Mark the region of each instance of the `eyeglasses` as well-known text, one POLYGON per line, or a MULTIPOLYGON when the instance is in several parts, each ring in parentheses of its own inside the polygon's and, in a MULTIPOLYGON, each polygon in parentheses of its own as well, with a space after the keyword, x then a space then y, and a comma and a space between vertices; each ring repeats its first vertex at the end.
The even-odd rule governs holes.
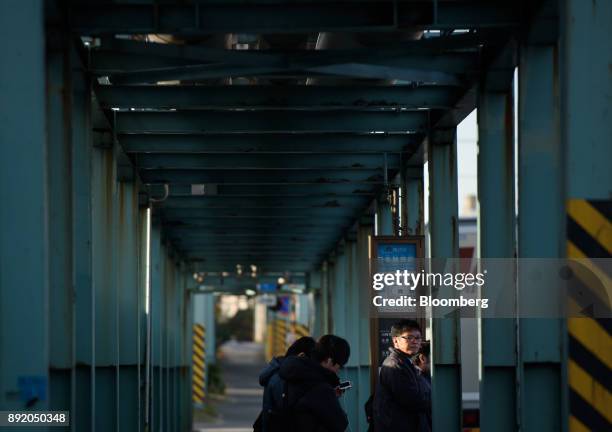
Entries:
POLYGON ((422 341, 422 337, 420 336, 414 336, 410 335, 408 336, 398 336, 401 338, 409 342, 420 342, 422 341))

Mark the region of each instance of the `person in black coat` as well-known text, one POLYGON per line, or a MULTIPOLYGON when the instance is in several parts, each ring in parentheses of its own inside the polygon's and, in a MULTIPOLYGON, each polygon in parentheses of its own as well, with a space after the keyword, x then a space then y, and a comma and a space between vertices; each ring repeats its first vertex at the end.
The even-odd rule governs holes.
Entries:
POLYGON ((338 372, 348 360, 350 353, 350 347, 347 341, 334 335, 325 335, 320 338, 310 358, 302 357, 292 357, 285 359, 280 368, 279 376, 287 382, 287 389, 288 405, 292 412, 293 423, 287 426, 287 431, 300 432, 344 432, 348 425, 348 419, 338 400, 341 393, 338 389, 339 381, 338 372))
POLYGON ((414 320, 402 320, 392 326, 391 332, 393 347, 389 349, 389 356, 385 359, 379 372, 374 399, 374 430, 378 432, 424 432, 429 431, 430 427, 426 419, 431 409, 431 391, 420 371, 412 364, 411 357, 419 352, 421 345, 421 329, 414 320))
POLYGON ((310 357, 316 345, 316 341, 311 337, 306 336, 298 339, 288 348, 284 356, 273 357, 267 367, 262 370, 259 377, 259 383, 264 389, 262 404, 262 410, 253 426, 254 431, 259 432, 271 432, 275 429, 273 416, 283 410, 283 398, 284 384, 278 374, 281 365, 285 359, 293 356, 310 357))

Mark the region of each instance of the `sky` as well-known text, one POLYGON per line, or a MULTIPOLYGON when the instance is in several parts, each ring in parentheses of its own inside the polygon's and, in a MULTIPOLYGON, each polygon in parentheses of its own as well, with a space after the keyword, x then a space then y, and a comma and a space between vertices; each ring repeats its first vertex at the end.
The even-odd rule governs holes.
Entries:
POLYGON ((458 191, 459 213, 460 217, 469 215, 464 212, 464 200, 466 196, 477 194, 477 140, 478 136, 477 127, 477 117, 476 110, 475 110, 458 125, 457 136, 458 191))

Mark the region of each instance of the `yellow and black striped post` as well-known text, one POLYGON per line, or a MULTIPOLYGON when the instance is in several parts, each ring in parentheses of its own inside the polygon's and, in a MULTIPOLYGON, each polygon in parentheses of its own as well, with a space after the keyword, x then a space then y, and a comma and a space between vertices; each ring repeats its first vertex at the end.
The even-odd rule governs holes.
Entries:
POLYGON ((288 328, 286 320, 280 319, 276 319, 274 323, 274 328, 273 347, 274 345, 273 354, 275 356, 281 356, 285 354, 287 348, 286 343, 286 337, 288 328))
POLYGON ((569 432, 575 432, 611 430, 612 416, 612 320, 599 318, 594 315, 588 316, 593 306, 592 300, 603 302, 604 308, 609 307, 608 293, 610 289, 611 278, 606 269, 602 269, 593 258, 610 258, 612 254, 612 201, 593 201, 577 199, 567 201, 567 253, 569 259, 579 259, 580 265, 575 268, 585 266, 589 271, 575 272, 580 285, 579 289, 570 294, 570 310, 583 312, 586 317, 568 319, 569 344, 568 375, 570 405, 569 410, 569 432))
POLYGON ((200 324, 193 324, 193 346, 192 359, 193 363, 192 368, 193 372, 192 379, 192 396, 194 404, 203 404, 205 395, 205 375, 206 371, 205 354, 205 327, 200 324))
POLYGON ((306 336, 310 336, 308 327, 302 324, 295 322, 293 324, 294 328, 294 332, 297 338, 305 337, 306 336))

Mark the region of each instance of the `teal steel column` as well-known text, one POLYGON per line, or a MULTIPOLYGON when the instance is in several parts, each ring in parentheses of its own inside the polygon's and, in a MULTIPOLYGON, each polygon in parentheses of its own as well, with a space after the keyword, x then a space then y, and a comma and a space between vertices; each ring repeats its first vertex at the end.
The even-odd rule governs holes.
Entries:
MULTIPOLYGON (((430 215, 429 220, 431 236, 431 257, 438 259, 455 258, 459 256, 458 237, 457 167, 456 150, 456 128, 445 130, 434 130, 430 135, 428 149, 430 202, 429 209, 430 215)), ((432 397, 433 428, 434 432, 461 430, 461 407, 462 403, 460 354, 460 318, 456 315, 448 318, 436 318, 432 320, 432 358, 433 362, 432 397)))
POLYGON ((150 359, 151 367, 150 374, 151 378, 150 391, 149 431, 158 432, 162 430, 160 422, 161 416, 161 407, 162 383, 160 377, 162 361, 161 337, 162 319, 162 297, 163 265, 163 253, 161 243, 161 235, 159 222, 153 212, 150 239, 150 319, 150 359))
POLYGON ((391 204, 388 197, 386 193, 377 200, 377 210, 376 214, 377 222, 377 236, 394 236, 393 224, 393 220, 391 208, 391 204))
POLYGON ((406 229, 405 233, 409 235, 423 235, 424 211, 424 199, 423 178, 424 174, 422 165, 419 167, 409 167, 404 170, 404 212, 402 224, 406 229))
MULTIPOLYGON (((518 258, 556 258, 564 255, 565 239, 565 212, 563 200, 563 165, 560 129, 560 113, 558 48, 555 34, 550 34, 553 39, 545 43, 540 40, 531 43, 527 41, 520 46, 519 85, 519 108, 518 193, 519 205, 518 258)), ((521 430, 526 432, 537 431, 543 432, 564 430, 563 420, 566 407, 565 365, 563 359, 565 324, 562 320, 532 318, 519 320, 520 399, 519 414, 521 430)), ((551 302, 556 301, 546 293, 530 293, 530 302, 551 302)), ((522 281, 519 271, 519 301, 521 297, 522 281)))
POLYGON ((562 118, 568 120, 562 122, 563 143, 566 149, 566 190, 568 198, 610 200, 612 196, 612 171, 610 164, 612 157, 612 114, 610 98, 612 94, 612 82, 610 68, 612 64, 612 39, 609 34, 612 17, 612 2, 593 2, 585 4, 579 0, 564 0, 561 27, 561 74, 562 118))
POLYGON ((0 40, 4 40, 2 64, 0 68, 0 178, 0 224, 2 228, 0 238, 0 365, 0 410, 24 410, 28 402, 33 403, 32 409, 44 409, 48 407, 48 368, 49 364, 48 313, 48 243, 46 219, 47 213, 45 103, 45 51, 43 1, 26 1, 0 2, 0 40))
POLYGON ((94 398, 95 358, 94 327, 95 307, 92 274, 92 244, 91 191, 92 177, 91 169, 92 147, 91 122, 91 93, 90 82, 74 53, 72 59, 73 72, 72 77, 72 163, 73 259, 74 272, 73 277, 75 296, 74 302, 75 314, 75 359, 76 365, 75 394, 75 406, 70 419, 75 431, 94 430, 94 398))
POLYGON ((346 337, 346 302, 347 290, 346 269, 347 263, 346 244, 344 240, 336 247, 336 256, 333 268, 333 287, 331 295, 332 297, 332 306, 333 326, 332 333, 336 334, 342 337, 346 337))
POLYGON ((47 31, 47 178, 50 199, 48 203, 49 247, 49 387, 50 404, 49 408, 53 410, 73 410, 74 327, 73 245, 72 181, 72 101, 70 40, 63 30, 56 25, 50 16, 47 31))
POLYGON ((311 335, 316 338, 324 333, 322 333, 323 325, 323 296, 322 283, 323 273, 321 269, 309 273, 309 282, 308 287, 313 297, 313 310, 309 312, 312 314, 312 326, 310 329, 311 335))
POLYGON ((352 273, 354 277, 353 289, 355 290, 356 303, 351 323, 356 329, 358 340, 358 349, 353 355, 358 365, 358 374, 357 383, 359 417, 358 430, 367 430, 367 424, 363 407, 372 392, 370 381, 370 370, 371 366, 370 353, 371 348, 370 331, 370 300, 369 249, 369 240, 373 233, 373 216, 363 216, 359 222, 357 229, 357 234, 352 273))
POLYGON ((133 182, 120 182, 117 187, 118 214, 117 261, 117 273, 119 320, 118 342, 119 346, 118 421, 120 430, 138 430, 139 426, 139 366, 139 323, 145 306, 139 300, 141 292, 144 288, 139 272, 140 240, 140 231, 141 211, 138 205, 139 186, 133 182))
POLYGON ((191 429, 193 424, 192 407, 191 362, 192 364, 192 328, 194 320, 193 306, 195 299, 199 297, 187 289, 189 286, 191 275, 187 268, 184 277, 184 284, 182 316, 182 358, 181 379, 182 383, 181 410, 182 414, 181 431, 186 431, 191 429))
POLYGON ((216 363, 216 331, 215 308, 216 298, 214 294, 204 294, 204 323, 206 330, 206 357, 207 365, 214 364, 216 363))
MULTIPOLYGON (((494 92, 487 89, 484 80, 478 98, 478 186, 479 208, 478 226, 479 230, 479 258, 502 258, 513 259, 516 245, 515 236, 516 222, 515 218, 514 131, 514 90, 511 83, 506 92, 494 92)), ((483 432, 492 431, 514 431, 518 429, 516 413, 517 394, 515 385, 517 360, 516 355, 516 343, 517 321, 509 318, 501 319, 482 319, 480 325, 480 347, 482 358, 480 390, 480 427, 483 432)), ((515 303, 516 285, 514 270, 504 278, 505 285, 500 291, 509 293, 505 301, 515 303)))
POLYGON ((323 262, 321 270, 321 308, 319 313, 321 314, 321 335, 329 333, 331 327, 330 322, 329 313, 330 315, 330 291, 329 282, 330 262, 331 261, 327 260, 323 262))
POLYGON ((117 242, 118 212, 116 169, 116 147, 105 149, 95 148, 92 157, 92 224, 93 228, 92 243, 93 280, 95 293, 95 344, 96 348, 95 407, 96 430, 113 431, 117 429, 119 419, 117 415, 119 401, 118 397, 119 324, 118 326, 119 311, 117 261, 118 257, 117 242))

